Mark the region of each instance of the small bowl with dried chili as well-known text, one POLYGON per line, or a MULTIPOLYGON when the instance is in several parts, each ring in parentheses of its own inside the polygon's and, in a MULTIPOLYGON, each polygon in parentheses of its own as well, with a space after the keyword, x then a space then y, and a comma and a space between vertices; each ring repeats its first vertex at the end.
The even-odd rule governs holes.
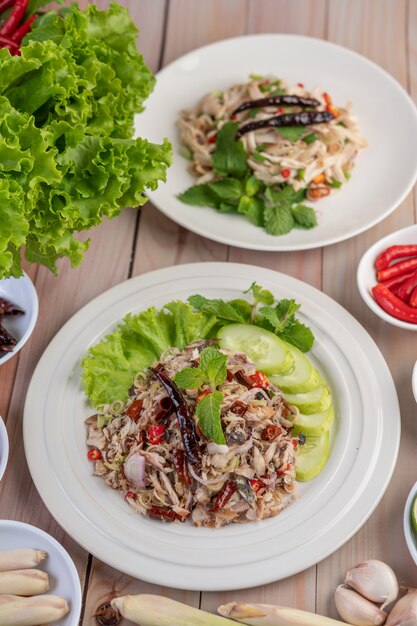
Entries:
POLYGON ((0 365, 2 365, 16 354, 23 346, 29 338, 35 326, 38 314, 38 298, 34 285, 28 276, 25 274, 19 278, 9 278, 0 280, 0 365))
POLYGON ((390 234, 378 241, 365 252, 358 266, 357 277, 358 288, 363 299, 370 309, 386 322, 405 329, 417 331, 417 224, 390 234))

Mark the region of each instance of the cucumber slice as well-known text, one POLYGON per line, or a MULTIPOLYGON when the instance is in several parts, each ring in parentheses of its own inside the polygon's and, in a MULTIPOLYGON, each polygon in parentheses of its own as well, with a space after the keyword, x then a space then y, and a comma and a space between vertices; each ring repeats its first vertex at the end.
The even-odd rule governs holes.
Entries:
POLYGON ((331 395, 328 387, 324 382, 310 391, 304 393, 292 394, 283 393, 284 397, 287 402, 298 407, 301 413, 308 415, 316 413, 320 413, 328 409, 331 404, 331 395))
POLYGON ((288 371, 293 367, 294 359, 284 342, 271 332, 257 326, 246 324, 232 324, 224 327, 219 331, 218 336, 220 347, 235 352, 242 352, 246 353, 259 369, 267 374, 277 373, 281 374, 288 371))
POLYGON ((326 464, 329 455, 330 443, 330 434, 328 430, 319 437, 308 436, 304 445, 299 447, 296 472, 296 479, 300 481, 308 481, 317 476, 322 470, 326 464))
POLYGON ((325 411, 308 415, 300 413, 295 421, 292 433, 297 434, 302 433, 306 435, 319 436, 329 430, 334 420, 334 412, 333 407, 332 405, 325 411))
POLYGON ((286 342, 284 342, 287 348, 294 359, 294 366, 291 371, 283 375, 275 374, 271 377, 271 381, 283 391, 289 393, 301 393, 309 391, 315 388, 322 382, 319 373, 313 366, 307 357, 297 348, 286 342))

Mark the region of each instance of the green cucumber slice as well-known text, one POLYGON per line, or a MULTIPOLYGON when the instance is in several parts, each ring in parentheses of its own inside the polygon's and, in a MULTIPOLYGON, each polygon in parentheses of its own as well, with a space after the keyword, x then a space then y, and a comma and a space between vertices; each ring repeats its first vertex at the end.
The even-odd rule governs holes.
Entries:
POLYGON ((330 443, 330 435, 329 431, 327 431, 318 437, 308 436, 304 445, 299 447, 296 471, 296 479, 300 481, 309 481, 318 475, 322 470, 326 464, 329 455, 330 443))
POLYGON ((284 397, 287 402, 298 407, 301 413, 308 415, 316 413, 320 413, 328 409, 331 404, 331 395, 328 387, 324 382, 310 391, 304 393, 292 394, 283 393, 284 397))
POLYGON ((322 382, 319 373, 313 366, 307 357, 297 348, 286 342, 284 342, 288 350, 294 359, 294 366, 291 371, 283 375, 275 374, 271 377, 271 381, 283 391, 289 393, 301 393, 309 391, 315 388, 322 382))
POLYGON ((284 342, 271 332, 257 326, 246 324, 232 324, 224 327, 219 331, 218 336, 220 347, 235 352, 242 352, 246 353, 259 369, 267 374, 277 373, 281 374, 288 371, 293 367, 294 361, 293 357, 284 342))
POLYGON ((308 415, 300 413, 297 418, 292 429, 292 433, 297 434, 302 433, 306 435, 319 436, 330 429, 334 420, 334 410, 332 404, 328 409, 322 412, 308 415))

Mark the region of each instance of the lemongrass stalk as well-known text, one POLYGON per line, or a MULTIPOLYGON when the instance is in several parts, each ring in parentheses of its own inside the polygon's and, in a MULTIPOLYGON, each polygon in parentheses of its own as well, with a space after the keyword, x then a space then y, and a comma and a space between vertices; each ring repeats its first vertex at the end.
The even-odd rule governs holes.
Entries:
POLYGON ((34 568, 47 556, 47 552, 30 548, 22 548, 13 550, 0 552, 0 572, 23 569, 34 568))
POLYGON ((305 611, 296 609, 264 604, 248 604, 232 602, 217 608, 220 615, 231 618, 237 621, 250 626, 347 626, 344 622, 305 611))
POLYGON ((23 569, 4 572, 0 572, 0 594, 11 594, 27 596, 42 594, 49 590, 49 579, 47 573, 41 570, 33 569, 23 569))
POLYGON ((236 626, 236 623, 228 619, 188 606, 165 597, 146 594, 139 594, 114 598, 111 602, 112 608, 118 611, 124 618, 142 626, 236 626))
POLYGON ((61 619, 68 613, 69 609, 67 602, 61 597, 50 595, 45 595, 28 598, 20 598, 0 605, 0 622, 1 626, 36 626, 40 624, 47 624, 61 619))

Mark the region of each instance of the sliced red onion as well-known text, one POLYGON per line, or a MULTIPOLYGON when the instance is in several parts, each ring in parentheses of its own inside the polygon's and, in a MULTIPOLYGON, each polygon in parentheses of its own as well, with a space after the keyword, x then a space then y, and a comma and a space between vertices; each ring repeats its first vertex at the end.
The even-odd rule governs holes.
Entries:
POLYGON ((138 488, 145 488, 145 460, 143 456, 138 453, 134 453, 127 459, 123 465, 124 472, 127 479, 132 485, 138 488))
POLYGON ((276 483, 277 475, 274 471, 274 473, 272 473, 267 481, 265 481, 268 487, 273 490, 276 488, 276 483))
POLYGON ((229 477, 230 473, 230 472, 227 473, 222 475, 217 478, 213 479, 204 479, 196 474, 191 464, 189 462, 188 467, 188 469, 190 473, 196 481, 202 484, 206 485, 210 485, 218 483, 225 480, 229 477))

